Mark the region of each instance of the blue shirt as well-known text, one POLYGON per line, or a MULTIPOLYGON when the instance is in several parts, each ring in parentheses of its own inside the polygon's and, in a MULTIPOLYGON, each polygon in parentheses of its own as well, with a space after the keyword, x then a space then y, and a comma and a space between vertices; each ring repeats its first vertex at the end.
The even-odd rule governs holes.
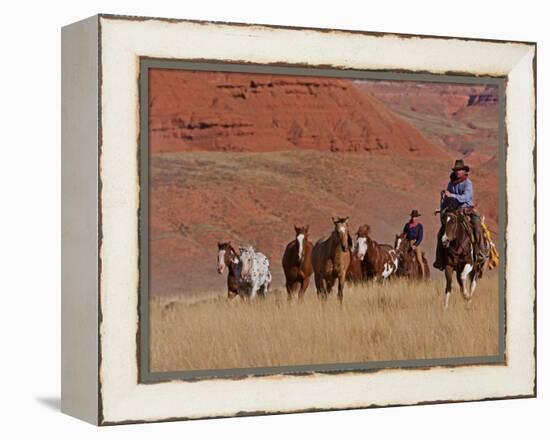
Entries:
POLYGON ((417 245, 418 246, 421 242, 423 238, 423 226, 421 223, 417 223, 413 228, 409 222, 405 224, 403 231, 406 235, 407 240, 415 240, 415 245, 417 245))
POLYGON ((448 184, 447 189, 451 194, 450 196, 444 198, 443 202, 441 204, 441 208, 449 207, 452 209, 467 207, 474 207, 474 199, 473 201, 474 194, 473 185, 471 180, 468 178, 463 181, 455 184, 451 180, 448 184))

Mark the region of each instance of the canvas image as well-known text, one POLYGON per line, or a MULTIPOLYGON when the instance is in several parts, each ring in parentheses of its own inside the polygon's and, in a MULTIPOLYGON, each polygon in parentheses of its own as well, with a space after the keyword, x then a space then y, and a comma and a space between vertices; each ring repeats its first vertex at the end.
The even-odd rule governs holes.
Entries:
POLYGON ((267 73, 224 68, 197 69, 159 64, 147 69, 142 94, 142 181, 146 194, 140 230, 146 283, 141 283, 146 325, 140 338, 150 374, 226 375, 334 371, 419 365, 502 362, 503 351, 504 183, 502 84, 488 78, 393 75, 346 75, 295 71, 267 73))

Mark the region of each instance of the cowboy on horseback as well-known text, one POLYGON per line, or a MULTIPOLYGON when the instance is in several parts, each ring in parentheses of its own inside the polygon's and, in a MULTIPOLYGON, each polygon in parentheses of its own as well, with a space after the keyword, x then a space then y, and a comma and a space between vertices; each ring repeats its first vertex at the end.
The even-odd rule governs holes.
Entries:
POLYGON ((433 266, 439 270, 443 270, 445 266, 443 254, 444 252, 441 239, 443 234, 444 227, 443 222, 444 214, 447 210, 452 211, 458 211, 470 217, 474 237, 474 245, 475 259, 482 262, 486 255, 483 237, 482 222, 480 215, 474 208, 474 193, 473 184, 469 176, 469 166, 465 165, 462 159, 457 159, 452 171, 447 189, 441 192, 441 199, 440 210, 435 212, 441 214, 442 224, 437 238, 436 259, 433 266))
POLYGON ((416 256, 419 267, 420 266, 422 275, 422 279, 426 279, 425 267, 423 262, 423 258, 422 251, 420 245, 423 239, 423 225, 417 219, 422 215, 415 209, 413 209, 410 214, 410 219, 404 226, 403 232, 410 245, 416 256))

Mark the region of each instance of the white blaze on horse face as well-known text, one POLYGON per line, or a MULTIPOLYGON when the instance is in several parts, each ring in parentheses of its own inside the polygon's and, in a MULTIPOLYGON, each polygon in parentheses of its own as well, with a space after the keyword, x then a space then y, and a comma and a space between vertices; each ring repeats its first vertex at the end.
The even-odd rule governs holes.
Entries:
POLYGON ((220 250, 218 253, 218 260, 217 269, 218 273, 222 274, 225 268, 225 260, 224 262, 225 256, 225 250, 220 250))
POLYGON ((297 236, 298 246, 298 256, 300 260, 302 259, 303 255, 303 249, 304 233, 303 235, 302 233, 297 236))
POLYGON ((368 248, 367 241, 365 237, 359 237, 356 244, 357 248, 357 254, 358 258, 362 261, 364 258, 367 252, 368 248))
POLYGON ((342 238, 346 236, 347 235, 347 231, 346 226, 344 223, 340 223, 339 225, 338 223, 337 230, 338 232, 342 238))
POLYGON ((242 251, 240 255, 239 259, 241 263, 241 278, 243 278, 247 277, 250 270, 250 256, 247 251, 242 251))
POLYGON ((400 236, 397 240, 396 246, 396 250, 399 250, 402 242, 402 238, 400 236))
POLYGON ((343 247, 347 246, 347 227, 345 223, 338 223, 337 227, 337 231, 340 237, 341 242, 343 247))

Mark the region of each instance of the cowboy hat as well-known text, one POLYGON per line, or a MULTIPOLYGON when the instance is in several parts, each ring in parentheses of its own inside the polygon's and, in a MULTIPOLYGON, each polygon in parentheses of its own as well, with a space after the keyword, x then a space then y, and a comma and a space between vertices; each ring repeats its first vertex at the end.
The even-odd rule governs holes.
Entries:
POLYGON ((454 166, 451 171, 464 170, 467 172, 469 172, 470 168, 469 166, 465 165, 463 160, 461 159, 457 159, 455 162, 454 166))
POLYGON ((417 211, 419 210, 413 209, 410 214, 411 217, 419 217, 422 215, 417 211))

